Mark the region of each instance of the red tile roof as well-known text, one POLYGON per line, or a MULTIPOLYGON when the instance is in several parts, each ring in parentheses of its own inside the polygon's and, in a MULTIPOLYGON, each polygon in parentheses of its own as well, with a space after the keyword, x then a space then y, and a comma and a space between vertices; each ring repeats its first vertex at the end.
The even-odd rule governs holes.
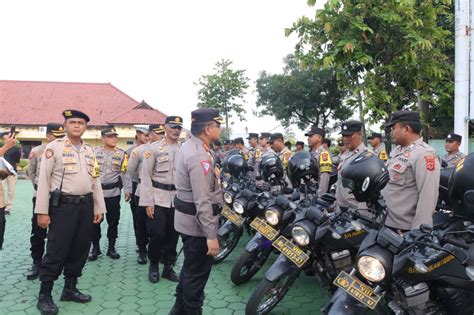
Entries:
POLYGON ((147 124, 152 121, 159 120, 164 120, 165 114, 147 105, 149 109, 144 107, 135 100, 109 83, 83 83, 61 82, 19 81, 0 80, 0 124, 9 125, 44 125, 53 121, 61 122, 63 118, 61 114, 64 109, 75 109, 83 111, 91 117, 90 125, 97 126, 104 126, 108 124, 147 124))

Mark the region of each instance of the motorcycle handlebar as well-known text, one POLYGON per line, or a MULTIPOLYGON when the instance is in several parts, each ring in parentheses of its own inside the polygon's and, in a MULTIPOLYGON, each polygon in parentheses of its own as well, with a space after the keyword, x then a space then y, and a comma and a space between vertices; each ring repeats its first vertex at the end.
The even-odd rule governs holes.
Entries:
POLYGON ((457 246, 466 250, 469 250, 470 248, 471 247, 467 244, 463 242, 452 238, 448 236, 446 236, 442 239, 447 243, 449 243, 453 245, 457 246))

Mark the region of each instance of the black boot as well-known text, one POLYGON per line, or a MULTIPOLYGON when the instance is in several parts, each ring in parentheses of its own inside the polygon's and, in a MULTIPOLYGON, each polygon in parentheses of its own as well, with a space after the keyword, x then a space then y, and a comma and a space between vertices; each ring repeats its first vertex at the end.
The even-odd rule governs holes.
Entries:
POLYGON ((154 263, 150 262, 149 268, 149 272, 148 277, 150 282, 154 283, 158 283, 160 279, 159 268, 159 267, 158 263, 154 263))
POLYGON ((39 269, 40 263, 38 262, 33 262, 31 269, 26 273, 27 280, 34 280, 38 278, 39 274, 39 269))
POLYGON ((77 278, 65 278, 65 284, 60 300, 63 301, 71 301, 79 303, 86 303, 91 301, 91 296, 86 294, 82 294, 76 287, 77 283, 77 278))
POLYGON ((202 308, 187 308, 186 306, 185 311, 183 315, 202 315, 202 308))
POLYGON ((147 264, 147 253, 146 248, 145 250, 141 249, 140 249, 138 253, 139 253, 138 258, 137 260, 138 264, 143 265, 147 264))
POLYGON ((109 238, 109 246, 106 255, 113 259, 119 259, 120 257, 120 255, 116 252, 115 247, 116 240, 111 238, 110 240, 109 238))
POLYGON ((1 251, 3 247, 5 228, 6 224, 5 213, 5 208, 0 208, 0 249, 1 251))
POLYGON ((184 305, 183 303, 182 296, 178 294, 176 294, 176 299, 175 303, 170 311, 168 315, 184 315, 185 313, 184 305))
POLYGON ((173 269, 173 263, 167 262, 164 264, 164 268, 162 274, 162 278, 168 279, 168 280, 173 282, 177 282, 179 281, 179 277, 175 272, 173 269))
POLYGON ((98 256, 102 254, 101 250, 100 249, 99 241, 93 241, 92 244, 92 248, 89 255, 88 260, 90 261, 94 261, 98 259, 98 256))
POLYGON ((51 294, 53 287, 53 282, 41 282, 41 286, 38 299, 37 306, 37 307, 40 311, 42 315, 53 315, 58 313, 58 308, 54 303, 51 294))

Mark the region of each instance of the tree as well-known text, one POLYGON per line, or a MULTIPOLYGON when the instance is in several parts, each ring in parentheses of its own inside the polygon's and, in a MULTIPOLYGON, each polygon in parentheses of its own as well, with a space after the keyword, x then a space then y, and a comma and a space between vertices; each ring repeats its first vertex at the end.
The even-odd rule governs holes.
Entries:
POLYGON ((248 87, 249 78, 245 76, 245 70, 235 70, 231 69, 232 61, 223 59, 215 64, 214 70, 213 74, 201 76, 195 85, 199 86, 198 95, 199 101, 198 108, 206 107, 218 109, 225 117, 227 134, 229 134, 229 119, 233 117, 233 114, 236 114, 240 120, 245 120, 244 115, 246 112, 242 104, 248 87))
MULTIPOLYGON (((369 113, 369 122, 385 121, 393 111, 405 108, 416 109, 418 105, 425 123, 429 123, 430 110, 434 107, 438 106, 441 82, 452 75, 453 66, 445 51, 454 45, 453 30, 443 22, 452 21, 451 0, 328 0, 323 9, 317 11, 314 20, 303 16, 287 30, 287 34, 296 33, 299 38, 295 53, 300 62, 336 70, 338 82, 353 92, 350 103, 359 105, 364 113, 369 113)), ((315 0, 309 0, 308 5, 314 5, 315 0)))
POLYGON ((258 95, 257 100, 257 109, 259 115, 273 115, 284 127, 288 127, 292 124, 297 124, 299 128, 304 129, 311 124, 315 124, 323 128, 327 127, 330 119, 337 120, 344 120, 351 116, 351 112, 344 102, 344 97, 348 94, 343 89, 339 88, 334 71, 330 70, 317 69, 314 67, 309 67, 301 68, 293 55, 288 55, 285 59, 286 65, 283 70, 283 74, 269 74, 263 71, 256 83, 258 95))

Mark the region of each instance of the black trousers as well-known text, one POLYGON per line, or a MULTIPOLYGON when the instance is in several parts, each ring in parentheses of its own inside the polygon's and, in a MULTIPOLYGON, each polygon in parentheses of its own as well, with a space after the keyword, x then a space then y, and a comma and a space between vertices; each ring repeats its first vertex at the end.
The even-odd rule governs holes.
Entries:
POLYGON ((45 250, 45 240, 47 236, 47 229, 44 229, 38 226, 37 219, 37 215, 33 212, 36 204, 36 197, 33 197, 32 201, 33 205, 32 226, 30 239, 31 249, 30 247, 31 255, 34 264, 40 264, 45 250))
POLYGON ((147 245, 149 241, 149 234, 147 230, 147 223, 146 207, 139 207, 139 198, 136 194, 138 183, 133 182, 132 191, 132 198, 130 202, 130 205, 132 213, 133 224, 136 241, 136 244, 140 251, 145 252, 147 251, 147 245))
POLYGON ((176 289, 177 297, 182 299, 183 304, 186 309, 198 309, 202 308, 204 299, 204 289, 209 278, 213 262, 213 258, 207 255, 207 241, 205 237, 197 237, 181 234, 184 248, 184 262, 181 271, 178 285, 176 289))
MULTIPOLYGON (((117 196, 108 198, 104 198, 107 212, 105 215, 106 220, 108 224, 107 235, 107 239, 116 239, 118 236, 118 228, 120 217, 120 202, 121 196, 119 195, 117 196)), ((101 237, 101 228, 100 224, 96 224, 98 225, 94 225, 92 241, 98 242, 101 237)))
POLYGON ((63 270, 65 277, 80 277, 88 256, 90 248, 94 214, 92 197, 80 204, 62 203, 57 207, 50 206, 49 213, 51 221, 47 235, 48 242, 46 248, 46 253, 42 261, 40 268, 40 280, 43 282, 55 281, 60 275, 63 270))
POLYGON ((6 223, 5 214, 5 208, 0 208, 0 251, 3 247, 4 237, 6 223))
POLYGON ((147 228, 150 235, 150 240, 148 248, 148 256, 151 263, 157 263, 161 260, 165 263, 173 263, 176 259, 177 253, 176 249, 179 237, 179 235, 174 228, 174 215, 175 209, 162 207, 155 205, 154 210, 154 219, 147 218, 147 228))

